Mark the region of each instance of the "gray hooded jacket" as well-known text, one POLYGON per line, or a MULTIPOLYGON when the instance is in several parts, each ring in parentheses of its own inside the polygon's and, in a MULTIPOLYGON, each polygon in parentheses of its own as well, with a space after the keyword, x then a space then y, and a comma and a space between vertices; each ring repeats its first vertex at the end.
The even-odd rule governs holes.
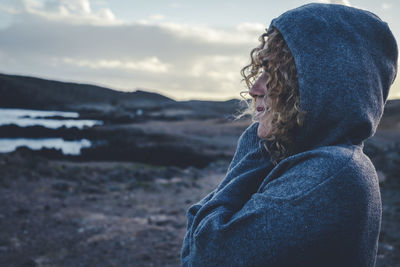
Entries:
POLYGON ((189 208, 187 212, 187 229, 181 252, 181 266, 359 266, 366 267, 375 265, 381 221, 382 207, 377 174, 372 162, 363 152, 363 141, 374 135, 382 115, 390 87, 396 77, 398 52, 396 42, 387 24, 371 12, 341 5, 311 3, 286 12, 272 21, 268 29, 276 28, 281 32, 294 57, 297 71, 300 96, 300 107, 307 112, 305 123, 296 133, 297 152, 273 166, 257 134, 258 123, 251 124, 239 138, 237 149, 225 177, 218 187, 203 199, 189 208))

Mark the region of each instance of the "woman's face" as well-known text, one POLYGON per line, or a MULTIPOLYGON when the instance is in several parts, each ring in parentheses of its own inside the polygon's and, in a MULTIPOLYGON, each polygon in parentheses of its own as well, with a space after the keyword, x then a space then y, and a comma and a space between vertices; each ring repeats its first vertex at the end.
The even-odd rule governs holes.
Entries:
POLYGON ((265 72, 263 72, 250 89, 249 94, 254 98, 255 102, 255 108, 257 113, 257 117, 259 121, 259 125, 257 134, 259 138, 264 138, 269 136, 271 131, 272 112, 269 112, 272 102, 271 98, 269 96, 266 100, 266 108, 264 105, 263 100, 264 96, 267 92, 266 84, 267 80, 267 76, 265 72))

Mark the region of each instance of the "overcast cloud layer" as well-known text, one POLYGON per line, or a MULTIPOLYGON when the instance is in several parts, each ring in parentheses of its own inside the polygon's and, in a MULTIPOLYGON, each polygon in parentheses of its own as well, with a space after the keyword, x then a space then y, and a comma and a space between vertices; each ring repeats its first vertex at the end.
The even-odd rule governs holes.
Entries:
MULTIPOLYGON (((266 25, 256 23, 244 22, 230 28, 213 28, 209 26, 199 26, 169 21, 161 14, 156 14, 137 21, 128 21, 118 18, 110 8, 105 7, 94 10, 89 0, 58 0, 46 2, 37 0, 17 0, 0 3, 0 20, 8 20, 8 25, 0 29, 0 72, 11 74, 20 74, 58 80, 96 84, 120 90, 132 91, 138 88, 161 93, 179 100, 188 99, 203 99, 224 100, 232 98, 239 98, 239 93, 245 89, 238 71, 248 62, 250 49, 257 45, 257 36, 263 32, 266 25)), ((390 97, 400 97, 400 88, 396 85, 392 89, 390 97)), ((348 0, 338 2, 350 5, 348 0)))

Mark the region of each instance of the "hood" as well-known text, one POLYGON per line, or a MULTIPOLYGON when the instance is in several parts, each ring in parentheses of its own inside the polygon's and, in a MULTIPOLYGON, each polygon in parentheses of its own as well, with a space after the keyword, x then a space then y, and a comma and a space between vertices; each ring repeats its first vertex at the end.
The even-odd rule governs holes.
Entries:
POLYGON ((374 135, 382 115, 391 85, 396 77, 398 52, 396 41, 386 22, 382 21, 378 16, 368 11, 342 5, 332 4, 313 3, 304 5, 286 12, 272 20, 268 29, 277 28, 281 33, 293 55, 297 70, 301 109, 307 112, 303 127, 299 128, 296 133, 297 153, 319 147, 330 145, 348 144, 363 145, 363 141, 374 135))

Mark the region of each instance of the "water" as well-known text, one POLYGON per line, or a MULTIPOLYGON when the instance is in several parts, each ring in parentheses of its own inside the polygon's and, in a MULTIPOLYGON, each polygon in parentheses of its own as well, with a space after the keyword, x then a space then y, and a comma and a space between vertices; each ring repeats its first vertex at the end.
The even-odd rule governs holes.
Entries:
POLYGON ((88 139, 84 139, 73 141, 66 141, 61 138, 39 138, 35 139, 23 138, 0 138, 0 153, 5 153, 14 151, 18 147, 22 146, 26 146, 34 150, 39 150, 42 148, 50 148, 61 149, 63 154, 68 155, 79 155, 81 148, 91 147, 91 143, 88 139))
POLYGON ((32 126, 36 125, 43 126, 47 128, 55 129, 64 126, 68 128, 75 127, 82 129, 86 126, 88 127, 92 127, 95 125, 102 125, 104 122, 97 120, 79 120, 79 114, 75 112, 53 111, 30 110, 28 109, 8 109, 0 108, 0 125, 14 124, 21 127, 32 126), (71 119, 65 119, 61 120, 53 119, 37 118, 40 117, 48 117, 51 116, 59 116, 71 119))
MULTIPOLYGON (((22 127, 39 125, 48 128, 55 129, 64 126, 68 128, 75 127, 82 129, 85 127, 92 127, 95 125, 102 125, 103 121, 93 120, 79 120, 79 114, 75 112, 53 111, 34 110, 24 109, 10 109, 0 108, 0 126, 3 125, 13 124, 22 127), (67 119, 46 119, 42 117, 50 117, 52 116, 59 116, 67 119)), ((0 138, 0 153, 5 153, 14 151, 18 146, 26 146, 34 150, 39 150, 42 148, 50 148, 61 149, 62 153, 66 155, 79 155, 81 148, 90 147, 92 143, 86 139, 71 141, 66 141, 61 138, 0 138)))

